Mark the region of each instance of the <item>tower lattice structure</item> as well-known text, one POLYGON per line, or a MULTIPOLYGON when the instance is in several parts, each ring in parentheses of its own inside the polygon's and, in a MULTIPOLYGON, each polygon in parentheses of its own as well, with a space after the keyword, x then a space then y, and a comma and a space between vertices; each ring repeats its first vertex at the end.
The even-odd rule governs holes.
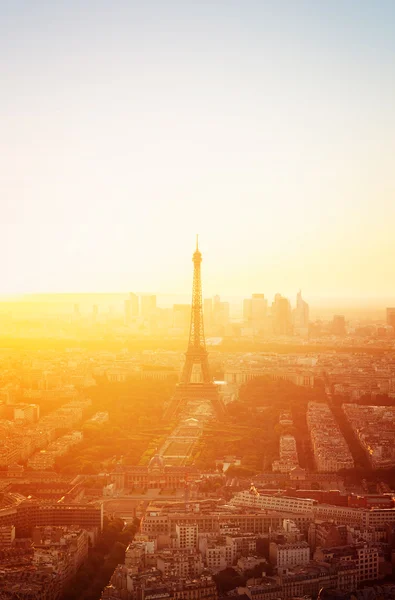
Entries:
POLYGON ((198 237, 196 243, 196 249, 193 255, 193 261, 194 267, 191 315, 189 338, 188 348, 186 354, 186 358, 181 377, 181 384, 187 384, 191 383, 193 367, 197 364, 201 366, 202 379, 204 383, 211 383, 210 373, 204 333, 204 326, 202 302, 201 268, 202 256, 198 246, 198 237))
POLYGON ((189 338, 185 361, 180 380, 166 413, 167 418, 179 413, 189 400, 210 400, 218 417, 224 413, 224 407, 222 402, 219 397, 217 386, 213 383, 211 379, 204 333, 204 326, 202 302, 201 266, 202 256, 198 246, 198 238, 197 236, 195 253, 193 255, 193 262, 194 266, 193 281, 191 316, 189 338), (195 365, 199 365, 201 370, 201 382, 192 382, 193 369, 195 365))

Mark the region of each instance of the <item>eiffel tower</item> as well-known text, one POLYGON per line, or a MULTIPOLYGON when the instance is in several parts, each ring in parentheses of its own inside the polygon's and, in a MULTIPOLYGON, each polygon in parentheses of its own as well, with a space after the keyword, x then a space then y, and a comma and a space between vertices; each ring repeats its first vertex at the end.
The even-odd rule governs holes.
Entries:
POLYGON ((180 412, 188 401, 198 399, 211 401, 216 415, 220 416, 224 414, 224 407, 222 402, 219 397, 217 386, 211 381, 208 359, 208 355, 205 342, 202 303, 201 268, 202 256, 198 246, 198 235, 196 241, 196 249, 193 255, 194 272, 193 279, 192 301, 189 340, 185 361, 180 380, 166 413, 169 418, 180 412), (195 365, 199 365, 201 370, 201 382, 192 382, 193 369, 195 365))

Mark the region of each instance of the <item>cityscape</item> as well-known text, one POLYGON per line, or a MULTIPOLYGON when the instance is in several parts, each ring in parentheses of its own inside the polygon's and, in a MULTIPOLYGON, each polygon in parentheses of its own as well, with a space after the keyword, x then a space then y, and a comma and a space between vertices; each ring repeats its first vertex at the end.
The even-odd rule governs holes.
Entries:
POLYGON ((395 178, 395 3, 388 0, 211 0, 20 1, 0 2, 0 56, 2 91, 0 95, 0 254, 3 259, 0 280, 0 600, 395 600, 395 178))
POLYGON ((310 320, 308 304, 298 291, 295 308, 278 293, 270 307, 262 292, 244 300, 242 321, 232 321, 228 303, 202 297, 202 255, 197 240, 193 258, 192 304, 175 304, 165 320, 154 295, 139 297, 132 292, 124 301, 123 311, 101 317, 96 305, 85 318, 75 303, 62 318, 20 320, 19 312, 4 319, 3 337, 11 341, 1 349, 0 424, 0 486, 1 598, 136 600, 143 598, 207 598, 242 597, 267 599, 333 597, 370 589, 392 598, 395 557, 395 308, 386 308, 386 321, 350 324, 342 314, 319 324, 310 320))

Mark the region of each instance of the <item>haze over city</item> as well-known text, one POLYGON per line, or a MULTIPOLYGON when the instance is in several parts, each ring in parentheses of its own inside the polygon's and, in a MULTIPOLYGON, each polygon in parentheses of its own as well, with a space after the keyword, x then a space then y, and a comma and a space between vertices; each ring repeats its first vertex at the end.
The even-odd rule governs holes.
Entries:
POLYGON ((155 291, 159 293, 189 293, 189 248, 197 230, 205 256, 205 293, 241 296, 255 291, 256 281, 268 295, 281 291, 292 295, 301 287, 307 295, 322 298, 393 297, 394 214, 395 67, 394 4, 390 2, 225 2, 203 3, 181 2, 47 2, 3 2, 0 8, 0 44, 2 68, 2 93, 0 98, 3 214, 0 227, 0 252, 7 257, 0 293, 155 291))
POLYGON ((54 0, 0 2, 0 198, 0 253, 3 259, 0 280, 0 600, 395 600, 395 235, 395 3, 384 0, 147 0, 54 0))

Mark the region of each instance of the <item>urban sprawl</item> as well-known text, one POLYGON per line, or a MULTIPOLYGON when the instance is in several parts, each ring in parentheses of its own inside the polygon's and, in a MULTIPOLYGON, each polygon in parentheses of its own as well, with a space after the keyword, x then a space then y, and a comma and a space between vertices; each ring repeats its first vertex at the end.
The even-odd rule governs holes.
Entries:
POLYGON ((14 341, 0 350, 0 600, 49 600, 96 597, 105 600, 215 600, 219 598, 267 600, 282 598, 353 597, 393 598, 395 565, 395 309, 388 309, 386 322, 353 322, 338 314, 328 321, 310 322, 309 308, 299 292, 294 310, 287 299, 277 294, 271 307, 262 293, 244 301, 242 318, 235 322, 229 317, 229 305, 218 298, 201 301, 199 249, 194 254, 194 295, 192 305, 176 305, 171 309, 157 309, 155 296, 127 297, 121 314, 102 315, 95 305, 89 314, 80 314, 79 305, 71 306, 69 316, 23 319, 2 314, 2 335, 14 341), (145 347, 153 335, 157 349, 145 347))

